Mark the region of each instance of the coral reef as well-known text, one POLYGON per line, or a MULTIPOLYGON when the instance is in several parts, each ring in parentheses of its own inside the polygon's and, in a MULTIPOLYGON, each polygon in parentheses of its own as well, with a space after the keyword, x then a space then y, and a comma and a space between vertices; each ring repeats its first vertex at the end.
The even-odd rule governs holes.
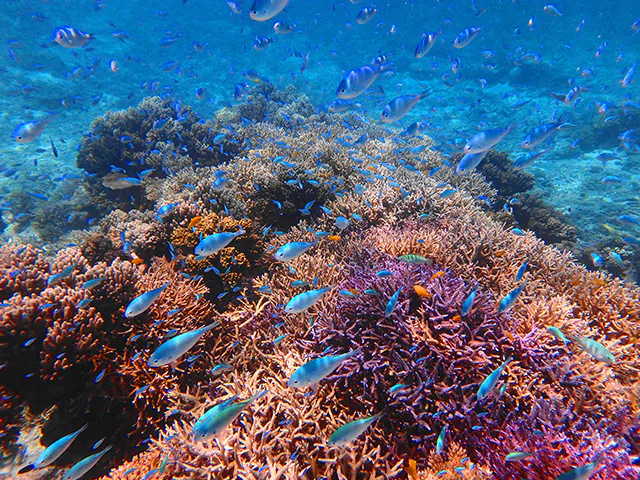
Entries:
POLYGON ((639 476, 638 406, 640 291, 601 272, 590 272, 569 255, 526 232, 517 236, 477 196, 500 204, 517 195, 531 215, 555 242, 571 242, 570 230, 522 192, 531 188, 529 174, 513 174, 504 154, 495 153, 483 172, 460 177, 442 161, 430 140, 420 137, 400 138, 351 114, 334 121, 326 114, 314 115, 308 100, 289 90, 282 93, 266 82, 253 91, 247 103, 221 112, 212 123, 200 123, 187 107, 150 98, 134 110, 110 114, 96 122, 77 160, 96 174, 93 186, 105 205, 121 204, 83 237, 79 247, 60 249, 54 257, 33 246, 4 245, 0 251, 3 294, 0 328, 0 390, 7 399, 0 420, 10 444, 20 405, 43 411, 55 404, 68 416, 98 418, 102 435, 115 445, 107 479, 143 478, 154 473, 178 479, 203 478, 512 478, 547 479, 603 455, 600 478, 625 479, 639 476), (267 391, 215 440, 202 442, 191 434, 195 420, 214 405, 236 396, 244 400, 260 390, 267 391), (357 349, 357 353, 311 391, 289 388, 287 379, 308 360, 357 349), (146 361, 170 337, 211 324, 215 327, 172 365, 150 369, 146 361), (142 178, 144 193, 113 195, 102 186, 116 154, 115 167, 142 178), (331 448, 326 441, 345 422, 380 413, 381 418, 347 447, 331 448), (246 233, 215 255, 200 259, 192 251, 203 236, 241 229, 246 233), (597 341, 616 361, 599 362, 573 341, 566 344, 547 332, 549 327, 597 341), (330 286, 323 299, 300 314, 286 314, 283 307, 298 292, 330 286), (123 311, 133 298, 164 285, 168 286, 144 313, 125 319, 123 311), (286 243, 317 240, 305 254, 285 264, 274 260, 273 253, 286 243), (509 357, 510 361, 487 398, 477 398, 480 385, 509 357), (497 305, 517 287, 525 285, 509 311, 500 312, 497 305), (517 450, 535 454, 523 462, 505 462, 506 455, 517 450), (461 310, 466 298, 478 289, 470 312, 461 310), (187 150, 162 164, 177 145, 186 145, 187 150), (442 452, 436 452, 437 437, 447 428, 442 452), (525 261, 528 266, 521 278, 515 278, 525 261))
POLYGON ((538 237, 549 243, 554 244, 560 248, 564 248, 571 249, 577 240, 576 228, 570 224, 566 215, 551 207, 538 196, 528 193, 524 193, 518 196, 519 202, 512 206, 514 218, 518 225, 522 225, 527 229, 534 231, 538 237))
POLYGON ((109 112, 94 121, 89 132, 83 140, 76 162, 78 167, 93 175, 85 180, 85 187, 93 201, 101 211, 108 211, 115 207, 126 209, 136 206, 150 206, 144 194, 145 188, 172 173, 191 165, 206 166, 219 164, 229 159, 232 154, 237 153, 237 146, 223 139, 216 143, 216 138, 219 134, 219 127, 211 123, 200 122, 197 116, 189 107, 183 106, 177 101, 162 100, 158 97, 145 98, 136 108, 115 112, 109 112), (134 179, 129 181, 121 179, 134 179))

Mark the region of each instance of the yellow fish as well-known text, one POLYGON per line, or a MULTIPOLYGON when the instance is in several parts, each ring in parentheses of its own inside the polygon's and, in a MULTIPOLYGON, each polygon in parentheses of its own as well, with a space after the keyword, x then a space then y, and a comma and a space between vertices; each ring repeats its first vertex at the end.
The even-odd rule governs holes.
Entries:
POLYGON ((430 298, 431 294, 423 287, 419 285, 414 285, 413 289, 416 294, 420 297, 425 298, 430 298))
POLYGON ((341 237, 338 235, 330 235, 326 238, 331 241, 336 241, 336 242, 341 240, 341 237))
POLYGON ((619 235, 620 234, 619 230, 612 226, 604 223, 601 225, 610 233, 615 235, 619 235))
POLYGON ((417 463, 416 461, 412 459, 408 459, 405 464, 404 469, 410 479, 414 480, 418 480, 417 467, 417 463))
POLYGON ((197 216, 192 218, 188 225, 188 228, 191 228, 198 224, 202 219, 202 217, 201 216, 197 216))
POLYGON ((446 272, 442 271, 439 271, 435 273, 431 276, 432 281, 433 280, 439 278, 445 275, 446 272))

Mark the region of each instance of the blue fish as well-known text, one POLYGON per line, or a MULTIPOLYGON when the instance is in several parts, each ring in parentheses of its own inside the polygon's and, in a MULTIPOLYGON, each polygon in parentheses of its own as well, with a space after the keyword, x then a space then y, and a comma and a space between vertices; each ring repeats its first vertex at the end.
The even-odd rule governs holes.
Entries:
POLYGON ((284 245, 274 254, 274 258, 279 261, 284 262, 289 262, 293 260, 304 253, 312 247, 316 245, 317 241, 311 242, 291 242, 284 245))
POLYGON ((65 279, 71 276, 76 268, 75 264, 67 267, 60 272, 49 277, 47 281, 47 287, 52 287, 56 285, 65 279))
POLYGON ((526 285, 526 281, 519 286, 514 289, 505 296, 498 306, 498 312, 501 313, 508 311, 514 305, 525 286, 526 285))
POLYGON ((51 444, 40 455, 33 464, 33 469, 39 469, 48 466, 64 453, 81 433, 88 428, 88 424, 86 424, 76 431, 59 439, 51 444))
POLYGON ((144 293, 132 300, 126 308, 124 314, 125 318, 132 318, 141 314, 147 310, 152 304, 162 293, 165 289, 169 286, 170 282, 168 282, 161 287, 155 289, 144 293))
POLYGON ((381 270, 375 273, 378 278, 385 278, 393 275, 393 272, 391 272, 387 270, 381 270))
POLYGON ((225 232, 213 234, 203 238, 195 248, 194 253, 199 256, 206 257, 214 254, 226 247, 236 238, 244 234, 245 232, 243 228, 236 232, 225 232))
POLYGON ((321 289, 311 290, 301 293, 295 296, 289 301, 285 307, 285 313, 300 313, 305 311, 316 303, 321 300, 324 295, 334 287, 332 286, 321 289))
POLYGON ((510 356, 503 364, 492 372, 481 384, 477 393, 477 396, 479 400, 483 399, 487 396, 494 391, 498 381, 502 373, 507 365, 512 359, 510 356))
POLYGON ((92 279, 87 281, 82 284, 81 288, 90 290, 101 284, 104 280, 104 277, 100 277, 98 278, 92 279))
POLYGON ((473 307, 473 305, 478 289, 478 287, 476 286, 463 303, 461 312, 461 316, 463 317, 467 316, 473 307))
POLYGON ((294 372, 287 382, 288 387, 301 388, 310 387, 315 390, 319 382, 336 370, 343 362, 359 353, 359 349, 357 349, 346 353, 337 355, 328 355, 311 360, 300 367, 294 372))
POLYGON ((232 367, 227 364, 221 363, 212 368, 210 372, 211 376, 215 378, 216 377, 227 371, 231 371, 232 367))
POLYGON ((346 217, 342 216, 338 216, 335 221, 335 223, 338 229, 342 230, 346 229, 349 225, 349 221, 346 217))
POLYGON ((267 391, 258 391, 247 400, 240 402, 235 402, 235 396, 213 407, 203 414, 195 423, 192 432, 194 439, 204 441, 210 438, 221 436, 225 429, 241 414, 243 410, 249 406, 255 401, 265 395, 267 391))
POLYGON ((109 446, 97 453, 89 456, 82 460, 77 463, 67 471, 62 480, 77 480, 84 475, 96 465, 103 455, 109 451, 113 446, 109 446))
POLYGON ((520 281, 524 275, 527 269, 528 265, 528 261, 525 261, 522 265, 518 270, 516 276, 516 281, 520 281))
POLYGON ((391 297, 388 302, 385 309, 385 318, 389 317, 393 312, 398 302, 399 296, 403 288, 404 287, 400 287, 391 297))
POLYGON ((147 366, 155 368, 167 365, 176 361, 194 346, 200 339, 203 335, 218 325, 218 321, 207 326, 178 335, 166 341, 157 348, 150 357, 147 363, 147 366))

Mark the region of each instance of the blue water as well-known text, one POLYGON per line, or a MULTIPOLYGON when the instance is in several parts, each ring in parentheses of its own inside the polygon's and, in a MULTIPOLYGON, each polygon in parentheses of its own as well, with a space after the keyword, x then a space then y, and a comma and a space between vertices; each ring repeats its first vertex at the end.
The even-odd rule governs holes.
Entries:
POLYGON ((76 155, 94 120, 109 111, 126 109, 153 95, 191 106, 203 121, 244 100, 234 98, 234 88, 246 81, 252 90, 258 83, 245 73, 252 70, 281 89, 293 84, 322 113, 336 97, 336 87, 348 71, 377 61, 390 65, 367 92, 352 100, 350 112, 377 123, 384 106, 398 96, 430 91, 403 119, 387 126, 393 136, 417 122, 422 134, 432 138, 445 163, 460 153, 469 138, 480 131, 516 125, 495 148, 507 152, 512 160, 527 152, 520 143, 538 125, 557 122, 564 125, 537 148, 549 150, 527 169, 535 178, 535 191, 578 229, 575 253, 593 269, 592 252, 605 256, 606 267, 618 275, 633 278, 633 266, 639 263, 636 243, 640 235, 635 219, 640 219, 640 73, 630 74, 640 58, 640 7, 635 2, 555 2, 556 15, 543 1, 376 2, 378 12, 363 26, 355 18, 369 2, 291 0, 285 10, 265 23, 249 19, 250 0, 239 5, 244 13, 236 15, 224 0, 169 0, 161 2, 112 0, 36 1, 6 1, 0 4, 0 77, 0 203, 2 239, 45 245, 59 240, 61 234, 95 225, 103 214, 80 200, 85 173, 76 166, 76 155), (55 112, 55 117, 31 143, 17 143, 11 132, 22 123, 44 119, 55 112), (66 25, 92 36, 83 48, 65 48, 54 41, 55 30, 66 25), (53 237, 45 235, 30 221, 45 205, 53 214, 52 223, 61 226, 53 237), (426 57, 416 59, 414 52, 423 32, 442 32, 426 57), (466 48, 456 49, 452 44, 459 33, 472 26, 482 29, 466 48), (276 35, 274 21, 296 23, 293 33, 276 35), (254 47, 256 35, 274 39, 270 46, 258 52, 254 47), (620 266, 605 254, 615 247, 625 263, 620 266), (575 87, 576 95, 561 101, 575 87))
MULTIPOLYGON (((355 18, 367 2, 290 2, 286 10, 267 22, 255 22, 248 17, 249 4, 245 2, 242 15, 235 15, 223 1, 165 1, 161 6, 143 2, 5 2, 2 7, 2 34, 6 49, 2 70, 1 96, 3 140, 0 144, 3 174, 0 182, 5 228, 30 205, 11 203, 11 191, 29 188, 53 193, 62 188, 56 179, 62 173, 75 172, 75 149, 93 119, 107 111, 132 106, 153 93, 191 105, 205 119, 224 106, 234 104, 234 85, 248 80, 241 74, 251 68, 278 86, 293 84, 321 109, 334 99, 338 83, 346 71, 368 64, 376 55, 384 55, 395 67, 375 83, 384 93, 357 97, 355 111, 377 120, 384 104, 399 94, 416 94, 428 87, 435 92, 396 125, 403 127, 419 120, 444 153, 459 151, 468 137, 480 130, 519 123, 519 127, 498 146, 515 157, 523 152, 518 144, 531 128, 561 116, 576 125, 556 135, 550 152, 528 169, 538 177, 537 185, 554 206, 570 214, 584 236, 597 237, 605 243, 607 233, 598 224, 615 222, 616 216, 634 211, 628 197, 635 198, 637 134, 630 135, 632 145, 622 150, 617 136, 639 127, 636 107, 622 108, 624 101, 637 102, 637 80, 624 89, 619 82, 636 60, 640 35, 631 28, 640 13, 630 2, 627 8, 605 4, 565 2, 555 5, 562 16, 546 15, 543 2, 404 2, 377 4, 378 12, 363 26, 355 18), (49 111, 59 115, 34 142, 18 146, 10 135, 16 124, 45 117, 49 111), (95 36, 84 48, 66 49, 52 41, 55 28, 67 25, 95 36), (443 32, 428 55, 419 59, 412 55, 423 32, 443 32), (465 49, 454 49, 451 44, 460 31, 474 25, 483 29, 465 49), (589 90, 578 95, 576 105, 557 102, 550 93, 567 94, 576 85, 589 90), (274 20, 298 24, 294 33, 275 36, 274 20), (620 159, 604 167, 594 156, 618 148, 620 159), (264 51, 253 50, 254 38, 259 35, 278 40, 264 51), (600 115, 594 102, 608 102, 617 108, 600 115), (624 182, 603 186, 600 180, 609 174, 620 177, 624 182), (61 156, 56 159, 50 154, 49 135, 54 139, 61 156), (615 127, 597 135, 604 122, 617 123, 615 127), (300 74, 301 65, 308 53, 308 67, 300 74), (196 99, 196 89, 206 89, 202 99, 196 99), (453 58, 460 64, 455 74, 451 67, 453 58), (204 46, 201 52, 194 49, 194 41, 204 46)), ((24 221, 8 232, 32 235, 24 221)))

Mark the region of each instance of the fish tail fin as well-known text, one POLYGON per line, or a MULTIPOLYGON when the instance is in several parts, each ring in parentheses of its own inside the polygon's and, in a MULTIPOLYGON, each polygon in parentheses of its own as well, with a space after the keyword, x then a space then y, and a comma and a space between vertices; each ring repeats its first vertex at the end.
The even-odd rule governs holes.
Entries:
POLYGON ((219 321, 215 321, 210 324, 205 326, 206 327, 202 327, 203 332, 202 332, 203 334, 208 332, 217 326, 221 324, 220 323, 219 321))
POLYGON ((428 87, 418 95, 419 99, 425 98, 425 97, 430 95, 433 93, 433 89, 429 87, 428 87))
POLYGON ((247 400, 246 399, 246 404, 249 405, 255 401, 261 398, 268 393, 268 389, 264 389, 258 391, 254 394, 247 400))
POLYGON ((113 445, 110 445, 106 447, 97 455, 101 456, 105 454, 113 448, 113 445))
POLYGON ((351 358, 361 353, 361 347, 360 349, 359 347, 355 349, 345 353, 343 359, 346 360, 351 358))
POLYGON ((372 424, 376 422, 383 417, 388 413, 389 408, 388 406, 384 408, 384 410, 377 414, 371 417, 371 421, 370 423, 372 424))
POLYGON ((28 464, 17 471, 17 474, 21 474, 26 473, 30 471, 35 469, 35 465, 33 464, 28 464))

